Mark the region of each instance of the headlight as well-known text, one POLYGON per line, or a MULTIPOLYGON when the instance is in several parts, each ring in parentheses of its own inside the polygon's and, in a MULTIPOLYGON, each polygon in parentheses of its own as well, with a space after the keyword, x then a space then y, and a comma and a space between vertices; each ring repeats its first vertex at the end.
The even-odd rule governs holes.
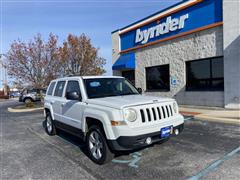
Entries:
POLYGON ((178 106, 176 102, 173 102, 173 107, 174 113, 178 113, 178 106))
POLYGON ((135 110, 133 109, 126 109, 124 112, 124 118, 129 121, 132 122, 134 122, 137 118, 137 114, 135 110))

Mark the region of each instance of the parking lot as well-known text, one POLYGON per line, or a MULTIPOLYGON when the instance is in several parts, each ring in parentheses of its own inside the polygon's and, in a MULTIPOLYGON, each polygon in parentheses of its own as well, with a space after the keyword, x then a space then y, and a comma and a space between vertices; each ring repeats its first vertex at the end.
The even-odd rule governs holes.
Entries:
POLYGON ((84 143, 78 139, 64 132, 60 132, 58 136, 48 136, 43 129, 44 119, 41 111, 26 113, 9 113, 6 108, 17 103, 13 101, 11 102, 0 102, 1 138, 2 142, 0 147, 1 157, 1 179, 190 179, 206 178, 209 179, 238 179, 240 176, 240 157, 239 138, 240 130, 238 125, 218 123, 189 119, 185 123, 185 128, 183 133, 177 137, 173 137, 168 141, 162 144, 156 144, 150 147, 134 152, 129 152, 117 155, 112 162, 101 166, 95 164, 87 157, 84 143))

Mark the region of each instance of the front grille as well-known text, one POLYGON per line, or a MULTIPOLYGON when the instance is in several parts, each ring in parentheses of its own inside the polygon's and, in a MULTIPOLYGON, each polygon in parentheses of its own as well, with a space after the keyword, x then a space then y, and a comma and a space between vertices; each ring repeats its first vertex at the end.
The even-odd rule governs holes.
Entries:
POLYGON ((173 112, 172 105, 171 104, 165 105, 150 107, 140 109, 140 113, 142 122, 145 123, 149 122, 154 121, 165 119, 170 117, 173 116, 173 112))

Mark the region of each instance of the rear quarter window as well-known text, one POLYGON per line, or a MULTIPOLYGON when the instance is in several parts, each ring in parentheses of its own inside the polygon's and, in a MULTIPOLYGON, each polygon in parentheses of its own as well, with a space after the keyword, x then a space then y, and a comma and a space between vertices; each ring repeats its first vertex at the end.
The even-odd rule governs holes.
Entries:
POLYGON ((54 87, 56 83, 57 82, 52 82, 49 86, 47 91, 47 95, 52 95, 54 87))
POLYGON ((64 81, 59 81, 56 86, 54 94, 54 96, 62 97, 63 92, 64 88, 66 82, 64 81))

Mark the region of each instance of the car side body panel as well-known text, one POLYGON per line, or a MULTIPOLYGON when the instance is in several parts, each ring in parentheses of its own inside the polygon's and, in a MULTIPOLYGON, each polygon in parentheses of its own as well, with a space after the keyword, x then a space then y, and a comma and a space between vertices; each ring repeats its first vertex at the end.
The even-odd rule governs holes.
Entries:
POLYGON ((99 120, 102 124, 106 135, 107 139, 111 139, 115 137, 113 132, 111 124, 111 120, 114 120, 114 111, 116 111, 115 113, 115 117, 117 112, 118 114, 118 110, 116 110, 109 108, 106 107, 103 109, 94 105, 87 105, 87 107, 86 107, 83 115, 83 119, 82 128, 84 132, 86 132, 88 127, 87 128, 86 120, 87 118, 91 118, 99 120))

